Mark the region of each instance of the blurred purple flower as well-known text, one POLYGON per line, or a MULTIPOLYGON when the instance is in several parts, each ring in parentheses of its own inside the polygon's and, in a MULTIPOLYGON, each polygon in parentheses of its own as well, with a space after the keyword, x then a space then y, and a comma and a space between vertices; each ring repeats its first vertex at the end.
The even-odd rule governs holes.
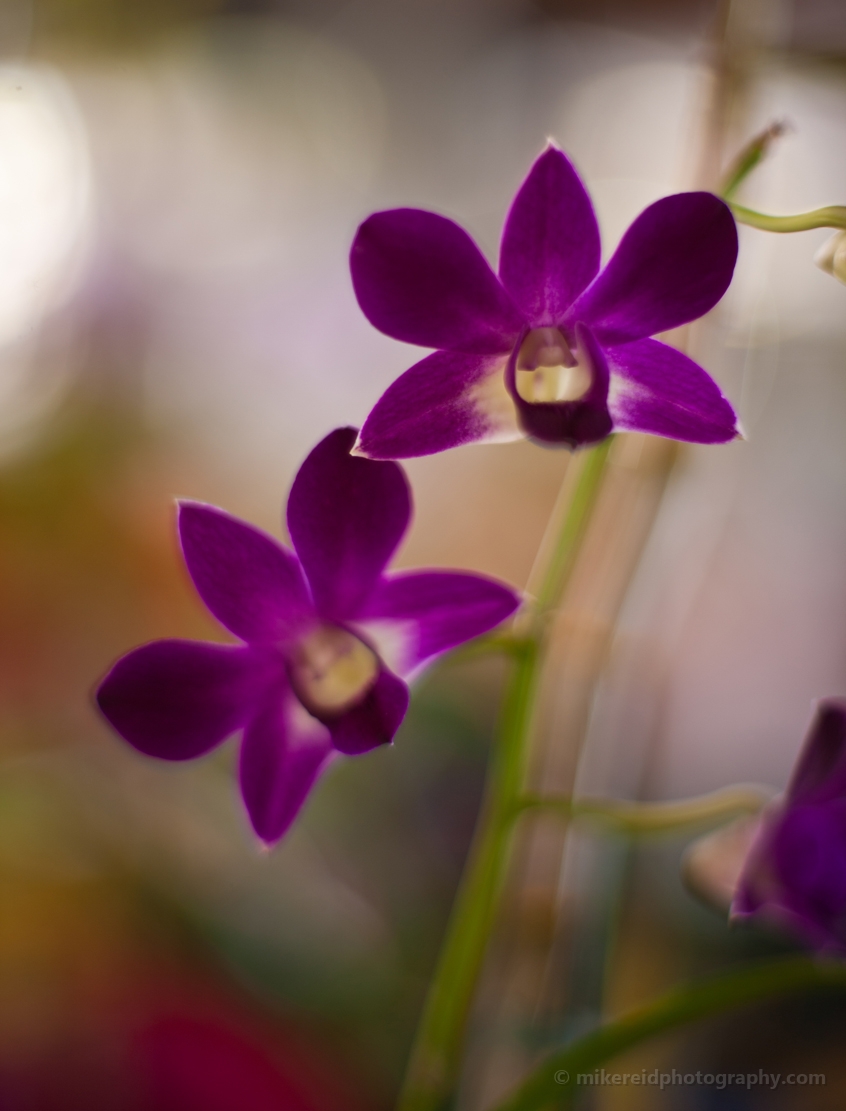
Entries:
POLYGON ((275 843, 291 824, 318 775, 337 752, 354 756, 391 741, 409 705, 406 679, 438 655, 496 626, 517 609, 519 598, 511 588, 477 574, 443 571, 382 573, 408 527, 412 506, 406 478, 398 464, 351 457, 356 429, 336 429, 312 450, 297 474, 288 501, 287 522, 296 555, 264 533, 213 507, 190 501, 179 504, 179 532, 186 565, 203 602, 224 627, 244 642, 240 647, 169 639, 145 645, 122 657, 103 680, 96 697, 101 711, 121 736, 144 754, 182 761, 203 755, 237 731, 244 731, 240 755, 240 787, 253 827, 264 843, 275 843))
POLYGON ((733 919, 764 918, 783 926, 816 949, 846 952, 846 703, 831 700, 821 703, 784 798, 765 814, 745 862, 732 905, 733 919))
POLYGON ((356 451, 371 458, 388 459, 426 455, 471 442, 520 438, 573 447, 600 441, 615 429, 641 431, 692 442, 725 442, 739 434, 735 413, 710 376, 686 355, 649 337, 700 317, 715 305, 729 285, 737 256, 737 233, 729 207, 712 193, 694 192, 666 197, 647 208, 630 227, 601 274, 599 230, 590 199, 572 164, 552 143, 536 161, 513 202, 503 230, 498 279, 470 237, 453 221, 424 210, 400 209, 373 214, 360 226, 351 251, 352 282, 362 311, 376 328, 397 340, 439 349, 404 373, 379 400, 362 428, 356 451))

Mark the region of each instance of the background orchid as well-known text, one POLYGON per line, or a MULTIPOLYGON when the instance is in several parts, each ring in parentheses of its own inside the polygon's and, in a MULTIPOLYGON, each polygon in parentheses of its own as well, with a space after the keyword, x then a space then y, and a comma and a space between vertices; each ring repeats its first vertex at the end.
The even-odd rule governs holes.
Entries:
POLYGON ((471 238, 455 222, 430 212, 406 208, 374 214, 359 227, 350 257, 354 289, 363 312, 376 328, 398 340, 441 349, 410 368, 380 399, 363 426, 356 450, 375 459, 426 455, 466 443, 528 436, 543 443, 576 446, 598 442, 615 429, 648 432, 688 441, 719 444, 738 435, 735 413, 707 372, 681 352, 648 337, 694 320, 713 308, 729 286, 737 254, 737 234, 727 204, 702 191, 666 197, 650 206, 635 220, 601 273, 599 228, 588 194, 568 158, 552 143, 533 165, 514 199, 503 229, 498 279, 471 238))
POLYGON ((831 699, 820 705, 784 798, 766 813, 747 857, 730 913, 736 919, 768 920, 794 933, 817 950, 846 952, 846 704, 831 699))
POLYGON ((334 754, 357 755, 392 740, 408 708, 408 690, 404 680, 438 655, 496 626, 517 609, 520 596, 504 585, 479 575, 441 570, 382 575, 407 528, 412 511, 408 487, 399 465, 352 458, 355 429, 338 429, 316 446, 300 468, 288 499, 287 520, 296 555, 264 533, 211 506, 186 501, 180 504, 179 529, 183 555, 195 587, 213 615, 244 644, 240 648, 168 639, 143 646, 118 661, 100 685, 97 696, 100 709, 118 732, 138 750, 167 760, 184 760, 204 755, 236 731, 243 731, 239 774, 242 795, 256 833, 266 843, 275 843, 290 826, 319 773, 334 754), (377 646, 382 639, 389 645, 382 655, 377 646))

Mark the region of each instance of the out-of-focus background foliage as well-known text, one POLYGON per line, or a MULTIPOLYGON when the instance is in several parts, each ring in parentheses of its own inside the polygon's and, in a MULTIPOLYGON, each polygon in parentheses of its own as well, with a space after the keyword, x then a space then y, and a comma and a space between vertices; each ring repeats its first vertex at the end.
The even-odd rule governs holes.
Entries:
MULTIPOLYGON (((202 762, 170 767, 143 759, 110 734, 92 710, 91 688, 121 651, 158 636, 222 637, 192 592, 174 544, 174 496, 214 502, 279 534, 284 497, 300 459, 333 426, 357 422, 417 352, 374 333, 356 308, 346 260, 355 225, 374 208, 420 204, 460 219, 494 259, 503 211, 548 134, 574 157, 599 208, 606 256, 634 214, 662 194, 697 185, 716 72, 715 27, 730 44, 730 72, 722 71, 717 163, 775 116, 789 121, 789 133, 744 189, 748 204, 783 213, 846 200, 846 9, 833 0, 228 0, 2 0, 0 26, 0 1109, 12 1111, 376 1111, 390 1107, 474 820, 502 672, 496 663, 448 663, 421 684, 395 747, 332 767, 292 834, 271 855, 258 852, 236 797, 230 746, 202 762)), ((697 339, 697 350, 739 409, 749 439, 724 448, 684 449, 641 563, 594 704, 582 790, 672 798, 744 779, 784 784, 815 698, 846 692, 846 290, 811 265, 825 232, 779 238, 743 228, 736 281, 697 339)), ((564 1000, 538 1023, 479 1014, 465 1106, 483 1107, 506 1042, 531 1052, 582 1027, 683 977, 779 947, 782 941, 733 932, 684 892, 676 875, 681 841, 640 849, 581 838, 521 930, 554 949, 558 918, 566 919, 569 960, 549 960, 546 996, 564 1000)), ((568 457, 519 444, 470 448, 409 464, 418 513, 400 563, 476 568, 524 585, 568 457)), ((842 1108, 844 1005, 811 998, 712 1024, 649 1048, 628 1066, 827 1072, 826 1088, 770 1092, 687 1088, 596 1092, 594 1105, 611 1108, 842 1108)))

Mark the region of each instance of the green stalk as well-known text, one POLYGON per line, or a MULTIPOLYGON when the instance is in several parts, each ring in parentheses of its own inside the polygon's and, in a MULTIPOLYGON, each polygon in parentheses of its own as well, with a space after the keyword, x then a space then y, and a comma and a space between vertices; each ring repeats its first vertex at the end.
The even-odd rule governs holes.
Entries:
POLYGON ((835 229, 846 229, 846 206, 833 205, 790 216, 776 216, 762 213, 735 203, 732 199, 740 185, 765 156, 774 140, 784 134, 785 125, 777 121, 751 140, 736 159, 719 191, 719 195, 728 202, 737 221, 763 230, 780 233, 793 233, 825 227, 835 229))
POLYGON ((730 202, 730 207, 737 221, 767 231, 783 233, 798 232, 820 228, 846 229, 846 206, 833 205, 790 216, 775 216, 762 213, 730 202))
POLYGON ((775 121, 751 140, 741 151, 730 168, 718 193, 724 200, 729 201, 746 178, 766 156, 775 140, 783 136, 788 128, 784 121, 775 121))
POLYGON ((588 819, 605 828, 628 835, 674 832, 688 827, 706 824, 719 824, 742 815, 759 813, 771 800, 773 793, 762 787, 738 785, 695 797, 676 801, 647 803, 624 800, 584 797, 576 799, 545 796, 523 795, 516 803, 515 817, 528 810, 558 813, 565 819, 588 819))
POLYGON ((592 511, 614 437, 609 436, 586 454, 580 476, 539 588, 534 613, 533 634, 539 636, 547 615, 557 607, 575 563, 583 536, 592 511))
POLYGON ((509 854, 515 809, 523 789, 527 746, 546 643, 547 616, 557 604, 567 584, 598 495, 610 447, 610 437, 586 453, 574 492, 542 581, 527 635, 510 641, 513 668, 503 702, 483 806, 435 975, 428 994, 397 1111, 442 1111, 457 1083, 467 1019, 499 905, 509 854))
POLYGON ((524 640, 513 647, 514 666, 504 700, 497 743, 489 773, 487 793, 440 959, 424 1010, 405 1083, 398 1105, 399 1111, 434 1111, 441 1108, 455 1085, 466 1021, 497 909, 507 857, 512 823, 502 820, 511 811, 522 786, 524 743, 537 684, 538 645, 532 640, 524 640))
POLYGON ((570 1106, 577 1096, 590 1088, 590 1082, 578 1082, 579 1075, 585 1076, 619 1054, 661 1033, 715 1014, 782 994, 813 988, 846 988, 846 966, 841 962, 817 960, 806 956, 793 956, 751 965, 675 989, 653 1002, 605 1025, 549 1057, 514 1095, 498 1106, 496 1111, 543 1111, 570 1106))

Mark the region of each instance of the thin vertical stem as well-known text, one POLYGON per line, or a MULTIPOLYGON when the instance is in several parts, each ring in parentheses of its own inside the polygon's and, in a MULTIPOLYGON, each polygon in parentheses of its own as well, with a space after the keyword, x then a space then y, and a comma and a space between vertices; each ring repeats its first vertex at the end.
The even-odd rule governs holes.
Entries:
POLYGON ((535 621, 543 621, 547 614, 557 606, 574 566, 582 538, 587 526, 614 437, 609 436, 586 456, 581 474, 540 586, 535 611, 535 621))
POLYGON ((458 1075, 466 1023, 496 917, 510 849, 514 810, 523 789, 527 743, 531 728, 540 671, 546 644, 546 617, 555 606, 568 581, 600 489, 610 446, 608 439, 588 452, 543 579, 527 635, 512 642, 513 668, 504 697, 483 806, 437 968, 424 1011, 397 1111, 439 1111, 453 1091, 458 1075))

